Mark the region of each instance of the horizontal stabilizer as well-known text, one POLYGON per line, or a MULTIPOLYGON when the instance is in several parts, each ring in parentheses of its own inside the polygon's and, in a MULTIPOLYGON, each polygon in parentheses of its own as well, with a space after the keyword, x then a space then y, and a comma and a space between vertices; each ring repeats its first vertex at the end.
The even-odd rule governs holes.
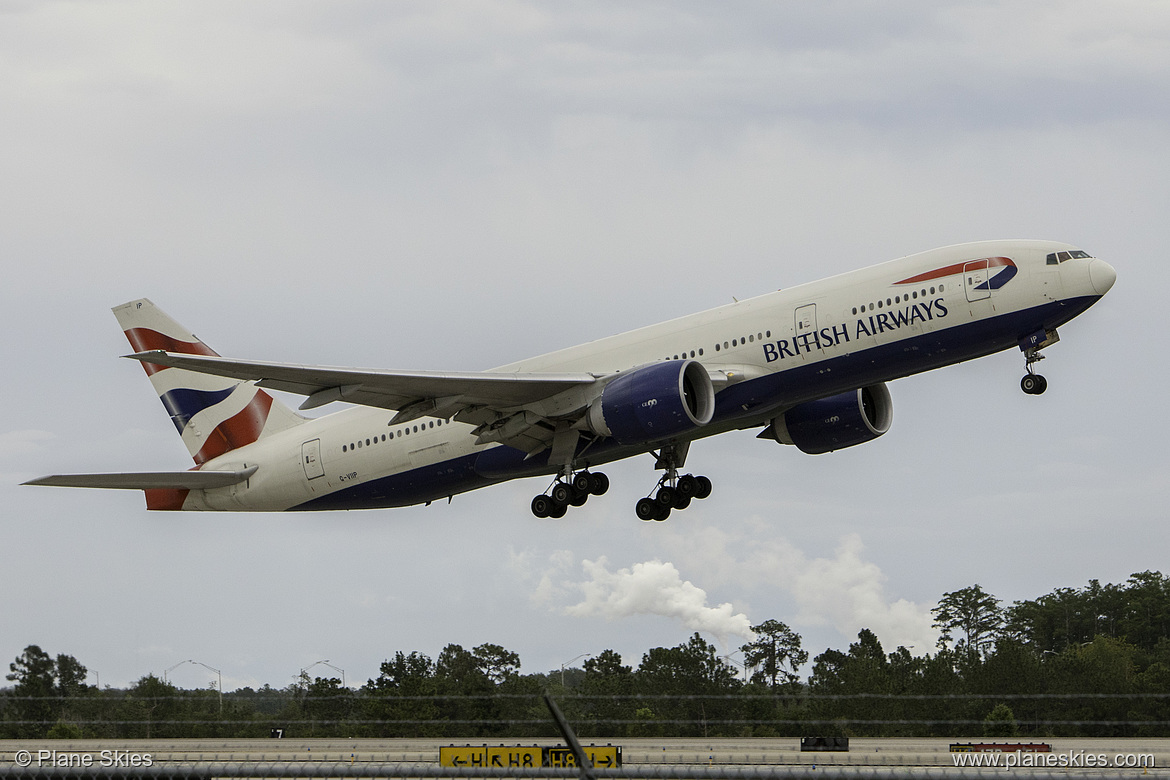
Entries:
POLYGON ((246 481, 257 469, 257 465, 238 471, 197 471, 118 473, 62 475, 52 475, 28 481, 24 485, 148 490, 165 489, 208 489, 225 487, 246 481))

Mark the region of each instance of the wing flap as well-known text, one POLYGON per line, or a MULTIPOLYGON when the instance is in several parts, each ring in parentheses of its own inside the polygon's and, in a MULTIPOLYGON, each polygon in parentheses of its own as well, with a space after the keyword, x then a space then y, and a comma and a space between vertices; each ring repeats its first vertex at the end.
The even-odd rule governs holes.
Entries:
POLYGON ((204 471, 108 473, 62 475, 51 475, 28 481, 23 485, 95 488, 151 490, 164 489, 208 489, 231 486, 245 481, 258 470, 256 465, 246 469, 235 471, 204 471))

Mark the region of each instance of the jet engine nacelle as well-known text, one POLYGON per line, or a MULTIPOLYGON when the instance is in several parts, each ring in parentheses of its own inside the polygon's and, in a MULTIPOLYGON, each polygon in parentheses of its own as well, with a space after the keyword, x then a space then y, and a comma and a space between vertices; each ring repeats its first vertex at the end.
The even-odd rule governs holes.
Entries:
POLYGON ((700 363, 692 360, 662 362, 642 367, 611 380, 605 387, 601 395, 590 404, 586 417, 587 427, 596 434, 609 436, 622 445, 642 444, 667 439, 706 424, 712 419, 715 407, 715 391, 707 371, 700 363))
POLYGON ((795 445, 805 454, 820 454, 868 442, 887 432, 892 424, 892 399, 885 384, 876 384, 830 397, 805 403, 788 410, 774 419, 769 431, 778 443, 795 445))

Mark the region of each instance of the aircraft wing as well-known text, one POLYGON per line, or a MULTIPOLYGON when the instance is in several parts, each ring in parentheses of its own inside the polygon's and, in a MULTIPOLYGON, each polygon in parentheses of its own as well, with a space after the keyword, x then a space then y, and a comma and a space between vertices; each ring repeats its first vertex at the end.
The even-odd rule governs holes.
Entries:
POLYGON ((201 471, 118 473, 55 475, 38 478, 22 484, 28 485, 97 488, 113 488, 142 490, 161 489, 207 489, 225 487, 243 482, 256 472, 257 467, 253 466, 246 469, 235 471, 201 471))
POLYGON ((597 382, 600 377, 590 373, 519 373, 487 372, 391 371, 324 367, 237 360, 219 357, 171 353, 163 350, 154 350, 126 356, 147 363, 256 382, 257 386, 308 396, 300 409, 312 409, 336 400, 397 411, 394 424, 425 416, 446 417, 469 407, 484 407, 496 410, 514 409, 540 401, 563 391, 597 382))

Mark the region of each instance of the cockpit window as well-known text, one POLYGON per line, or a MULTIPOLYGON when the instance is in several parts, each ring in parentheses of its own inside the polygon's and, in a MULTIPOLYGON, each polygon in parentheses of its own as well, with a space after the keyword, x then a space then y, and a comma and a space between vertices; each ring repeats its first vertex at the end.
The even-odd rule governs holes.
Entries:
POLYGON ((1065 251, 1050 253, 1047 256, 1046 261, 1048 265, 1054 265, 1065 262, 1070 259, 1088 259, 1092 256, 1081 250, 1074 250, 1070 251, 1065 251))

